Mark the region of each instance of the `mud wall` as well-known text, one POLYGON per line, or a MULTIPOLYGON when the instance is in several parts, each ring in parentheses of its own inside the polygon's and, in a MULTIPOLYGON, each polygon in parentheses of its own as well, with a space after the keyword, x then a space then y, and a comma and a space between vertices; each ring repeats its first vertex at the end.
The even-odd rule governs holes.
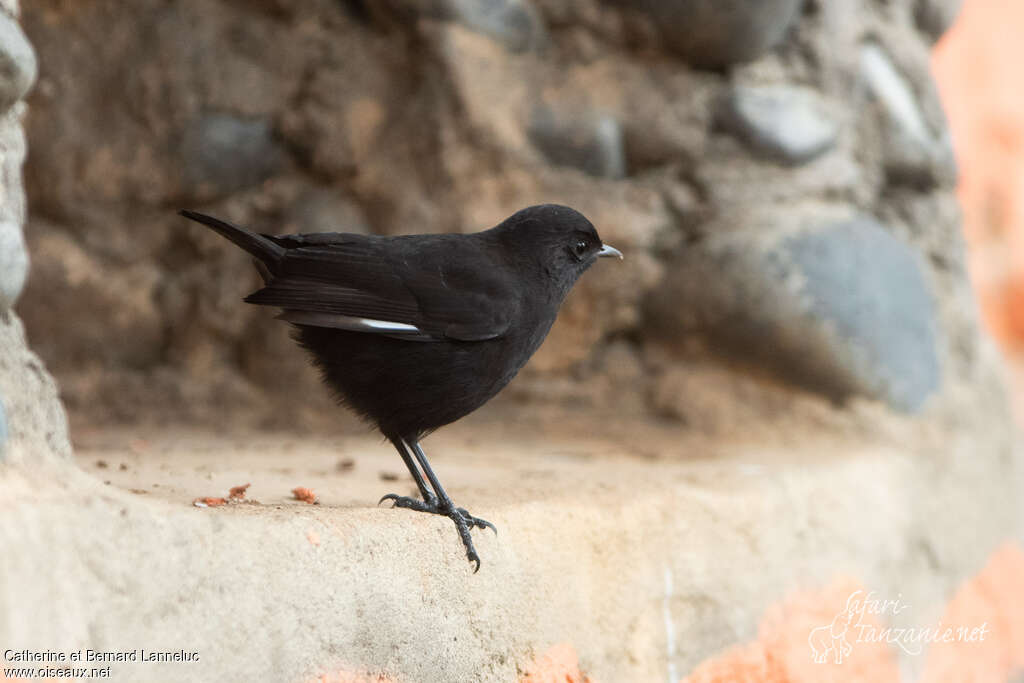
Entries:
POLYGON ((38 50, 41 76, 29 103, 27 184, 34 269, 20 307, 32 343, 59 378, 70 412, 98 422, 160 418, 221 419, 220 405, 276 425, 334 412, 303 358, 268 312, 239 303, 258 281, 245 255, 174 215, 179 206, 199 208, 268 232, 343 230, 388 234, 485 229, 524 205, 554 200, 581 209, 628 258, 588 274, 569 300, 550 338, 506 396, 666 417, 703 429, 729 428, 735 415, 770 417, 777 402, 819 396, 830 406, 863 396, 901 412, 918 413, 946 389, 979 378, 979 332, 953 190, 956 174, 947 128, 929 73, 929 48, 954 17, 956 3, 923 0, 892 2, 601 2, 597 0, 506 0, 484 3, 438 0, 247 2, 223 0, 40 2, 24 7, 24 27, 38 50), (707 406, 741 405, 737 414, 707 406))

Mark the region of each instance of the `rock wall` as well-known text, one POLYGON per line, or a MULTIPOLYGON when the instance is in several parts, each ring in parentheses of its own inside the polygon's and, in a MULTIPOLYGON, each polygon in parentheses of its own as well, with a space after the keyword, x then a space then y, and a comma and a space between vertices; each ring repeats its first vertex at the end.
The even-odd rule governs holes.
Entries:
POLYGON ((716 392, 770 417, 774 395, 818 395, 841 405, 858 396, 881 401, 899 412, 920 412, 951 388, 986 374, 953 191, 956 172, 941 108, 929 74, 929 48, 955 15, 955 3, 932 0, 888 2, 622 2, 591 0, 434 0, 249 2, 209 0, 71 3, 41 0, 25 8, 24 23, 40 54, 41 76, 27 125, 32 152, 27 171, 35 269, 20 307, 34 346, 56 371, 72 412, 101 420, 209 416, 212 404, 286 422, 330 406, 303 358, 268 312, 239 302, 258 282, 244 254, 174 215, 179 206, 199 208, 267 232, 343 230, 388 234, 483 229, 528 204, 557 200, 582 210, 627 260, 589 274, 571 297, 548 341, 509 394, 668 416, 698 427, 730 426, 697 399, 716 392))
POLYGON ((28 117, 31 276, 23 296, 20 100, 35 70, 8 0, 0 2, 0 237, 0 394, 8 427, 0 429, 3 458, 68 453, 63 412, 9 305, 16 299, 33 344, 57 373, 73 415, 96 426, 78 444, 77 468, 0 467, 0 599, 0 642, 37 650, 160 648, 201 652, 200 663, 112 664, 113 678, 216 680, 739 680, 1006 680, 1024 667, 1021 622, 1020 468, 993 349, 979 329, 952 190, 956 174, 943 117, 928 74, 929 47, 955 16, 955 1, 728 0, 379 0, 37 0, 24 8, 24 27, 39 51, 40 73, 28 117), (481 229, 528 203, 562 201, 582 209, 627 259, 590 272, 571 297, 551 337, 504 399, 530 398, 538 413, 435 435, 438 468, 457 501, 500 526, 502 535, 477 534, 484 567, 472 576, 447 520, 373 507, 368 491, 412 486, 379 464, 385 447, 372 437, 293 435, 139 427, 145 418, 223 423, 230 412, 287 425, 336 413, 282 327, 239 300, 257 281, 243 253, 173 215, 184 204, 269 231, 351 230, 384 233, 481 229), (834 662, 823 662, 815 635, 854 621, 853 596, 869 590, 909 607, 869 621, 901 628, 992 626, 987 643, 933 643, 917 654, 874 643, 832 641, 834 662), (249 499, 202 508, 189 503, 250 481, 249 499), (589 421, 574 433, 551 404, 584 404, 589 421), (286 493, 297 483, 314 488, 322 505, 306 506, 286 493))
POLYGON ((37 69, 35 53, 17 22, 17 2, 5 0, 0 3, 0 462, 18 462, 30 457, 34 459, 70 455, 65 413, 57 397, 56 385, 37 356, 27 348, 22 323, 12 309, 19 298, 27 276, 29 261, 22 229, 25 221, 25 196, 22 184, 22 166, 25 155, 25 142, 22 124, 25 108, 22 100, 35 81, 37 69))

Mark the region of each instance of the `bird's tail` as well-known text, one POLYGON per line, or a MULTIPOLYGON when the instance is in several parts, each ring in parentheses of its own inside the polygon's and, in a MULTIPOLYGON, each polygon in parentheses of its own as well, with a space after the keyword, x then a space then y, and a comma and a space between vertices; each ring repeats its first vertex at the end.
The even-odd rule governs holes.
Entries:
POLYGON ((188 210, 180 210, 179 214, 194 221, 201 223, 228 239, 255 257, 260 262, 267 267, 271 267, 276 264, 285 253, 285 248, 262 235, 256 234, 216 218, 200 213, 188 210))

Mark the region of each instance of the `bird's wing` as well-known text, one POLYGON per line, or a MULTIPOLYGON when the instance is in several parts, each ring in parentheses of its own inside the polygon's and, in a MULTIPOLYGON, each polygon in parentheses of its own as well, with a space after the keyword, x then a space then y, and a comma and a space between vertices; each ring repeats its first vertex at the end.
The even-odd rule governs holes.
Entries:
POLYGON ((464 239, 409 240, 337 234, 273 238, 288 249, 264 288, 246 298, 247 302, 283 308, 280 318, 300 324, 382 334, 424 341, 447 339, 477 341, 499 337, 507 331, 519 304, 501 269, 493 266, 477 245, 464 239))

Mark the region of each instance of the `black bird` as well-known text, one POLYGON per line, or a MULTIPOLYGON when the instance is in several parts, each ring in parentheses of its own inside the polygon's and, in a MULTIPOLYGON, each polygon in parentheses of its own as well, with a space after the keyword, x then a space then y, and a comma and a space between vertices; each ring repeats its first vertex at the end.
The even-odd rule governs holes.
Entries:
POLYGON ((372 423, 395 446, 418 486, 422 499, 392 494, 382 497, 400 507, 447 516, 454 521, 471 562, 481 565, 469 532, 474 527, 495 529, 493 525, 454 505, 431 468, 419 442, 425 435, 474 411, 504 388, 542 343, 555 319, 560 305, 580 275, 600 257, 622 255, 618 250, 603 244, 591 222, 570 207, 547 204, 522 209, 492 229, 470 234, 382 236, 330 233, 277 236, 255 234, 205 214, 184 210, 179 213, 212 229, 251 254, 266 286, 245 298, 246 302, 284 309, 278 317, 297 326, 295 338, 308 351, 341 402, 372 423))

